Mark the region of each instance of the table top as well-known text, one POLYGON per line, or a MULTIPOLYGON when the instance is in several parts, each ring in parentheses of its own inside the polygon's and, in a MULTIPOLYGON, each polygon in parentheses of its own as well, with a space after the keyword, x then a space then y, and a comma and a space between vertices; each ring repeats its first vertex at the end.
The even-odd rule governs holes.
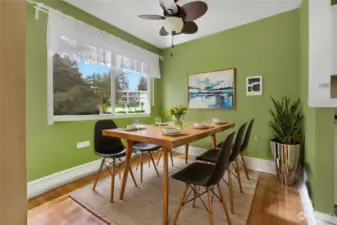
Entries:
POLYGON ((103 130, 103 136, 109 136, 116 137, 128 140, 154 144, 169 148, 173 148, 193 142, 198 140, 215 134, 231 128, 235 126, 235 123, 228 122, 220 125, 212 124, 209 128, 205 129, 199 129, 193 128, 188 124, 193 124, 192 122, 184 123, 184 127, 181 129, 182 135, 176 136, 170 136, 162 135, 161 132, 165 126, 146 125, 145 127, 146 129, 134 131, 127 131, 120 129, 115 129, 103 130))

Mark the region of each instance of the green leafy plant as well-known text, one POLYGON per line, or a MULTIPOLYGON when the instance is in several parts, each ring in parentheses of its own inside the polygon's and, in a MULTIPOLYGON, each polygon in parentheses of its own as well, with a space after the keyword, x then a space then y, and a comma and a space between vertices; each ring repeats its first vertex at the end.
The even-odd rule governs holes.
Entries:
POLYGON ((174 106, 170 108, 169 111, 170 116, 174 116, 179 119, 184 115, 186 115, 187 108, 184 106, 174 106))
POLYGON ((274 110, 270 109, 269 111, 273 119, 269 121, 269 126, 272 128, 274 137, 273 140, 280 143, 285 144, 297 144, 301 141, 302 133, 302 125, 303 115, 299 108, 300 102, 299 98, 296 102, 291 103, 289 97, 283 97, 278 101, 271 97, 274 106, 274 110))

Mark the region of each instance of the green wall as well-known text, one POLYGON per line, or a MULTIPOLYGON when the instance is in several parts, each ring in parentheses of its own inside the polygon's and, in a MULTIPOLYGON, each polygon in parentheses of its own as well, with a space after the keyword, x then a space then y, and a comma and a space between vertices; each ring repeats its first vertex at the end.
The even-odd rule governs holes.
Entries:
POLYGON ((326 213, 333 213, 334 195, 334 115, 334 109, 309 108, 307 102, 308 98, 309 58, 309 27, 308 0, 304 0, 300 9, 300 29, 301 51, 300 55, 301 61, 300 65, 301 77, 301 91, 300 95, 303 107, 304 119, 305 149, 305 161, 309 174, 311 196, 315 210, 326 213))
MULTIPOLYGON (((27 4, 26 28, 26 49, 27 103, 27 148, 28 182, 81 164, 82 164, 98 159, 95 155, 92 147, 93 135, 93 128, 95 121, 57 122, 51 126, 47 126, 47 54, 46 41, 47 15, 41 12, 39 20, 34 20, 34 10, 32 5, 27 4), (91 140, 91 147, 80 149, 76 149, 76 142, 91 140)), ((43 1, 52 7, 106 31, 146 49, 159 54, 159 49, 124 32, 98 19, 59 0, 43 1)), ((132 122, 132 119, 118 119, 117 123, 120 127, 132 122)), ((152 109, 152 113, 155 117, 159 112, 158 103, 156 107, 152 109)), ((142 118, 142 122, 153 122, 153 117, 142 118)), ((160 81, 156 80, 154 86, 154 93, 158 92, 157 84, 160 81)), ((158 95, 154 94, 154 102, 158 102, 158 95)))
MULTIPOLYGON (((272 134, 267 122, 270 118, 268 110, 272 105, 270 96, 277 98, 286 95, 295 101, 299 96, 300 75, 299 58, 300 47, 299 38, 299 10, 294 10, 228 30, 203 38, 176 46, 173 51, 174 57, 170 57, 171 48, 163 51, 165 59, 162 68, 162 93, 163 115, 167 116, 167 111, 170 106, 177 104, 187 105, 187 75, 232 67, 237 67, 236 84, 236 96, 237 108, 233 110, 188 110, 187 120, 204 120, 208 118, 217 117, 227 121, 233 121, 237 123, 237 127, 255 117, 256 121, 252 134, 251 144, 246 154, 253 157, 272 159, 269 141, 272 134), (245 89, 246 76, 263 75, 263 95, 246 97, 245 89)), ((210 141, 206 139, 192 144, 201 147, 210 147, 210 141)), ((218 140, 224 138, 224 134, 217 136, 218 140)))

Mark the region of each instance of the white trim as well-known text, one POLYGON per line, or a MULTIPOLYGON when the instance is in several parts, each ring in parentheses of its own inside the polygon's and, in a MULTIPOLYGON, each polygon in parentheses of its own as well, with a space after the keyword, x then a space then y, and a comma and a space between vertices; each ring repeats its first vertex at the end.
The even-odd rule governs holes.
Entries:
POLYGON ((247 168, 253 170, 272 174, 276 174, 276 170, 274 161, 270 160, 263 159, 251 157, 245 156, 244 157, 247 168))
MULTIPOLYGON (((271 160, 262 159, 245 156, 244 155, 246 165, 248 169, 272 174, 276 174, 275 163, 271 160)), ((191 146, 189 146, 189 155, 192 156, 198 156, 200 155, 208 149, 191 146)), ((185 154, 185 146, 181 146, 179 147, 172 150, 179 153, 185 154)))
POLYGON ((60 186, 70 182, 81 178, 98 171, 101 161, 102 160, 97 160, 82 165, 58 172, 42 178, 32 181, 27 184, 27 195, 28 199, 36 196, 43 193, 60 186))
POLYGON ((131 118, 150 117, 151 117, 151 114, 141 114, 134 113, 130 114, 116 115, 111 114, 99 115, 78 115, 60 116, 54 116, 53 119, 54 122, 71 121, 78 121, 93 120, 106 119, 131 118))
POLYGON ((304 176, 304 181, 301 181, 299 185, 298 186, 298 191, 300 195, 301 199, 302 206, 304 211, 304 215, 307 221, 307 224, 310 225, 335 224, 337 225, 337 217, 327 214, 322 213, 314 210, 311 199, 310 199, 307 188, 305 182, 307 179, 306 174, 304 171, 303 178, 304 176))

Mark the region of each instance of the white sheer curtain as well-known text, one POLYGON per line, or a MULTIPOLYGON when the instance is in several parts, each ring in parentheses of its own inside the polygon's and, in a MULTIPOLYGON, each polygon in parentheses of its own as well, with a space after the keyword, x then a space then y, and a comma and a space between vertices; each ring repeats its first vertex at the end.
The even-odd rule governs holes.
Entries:
POLYGON ((96 28, 74 19, 71 19, 61 15, 57 12, 49 12, 48 27, 48 52, 57 53, 63 56, 67 55, 74 59, 83 60, 84 62, 92 64, 106 65, 113 68, 117 68, 130 71, 134 71, 146 75, 151 78, 160 78, 159 60, 159 56, 112 35, 104 33, 96 28))

